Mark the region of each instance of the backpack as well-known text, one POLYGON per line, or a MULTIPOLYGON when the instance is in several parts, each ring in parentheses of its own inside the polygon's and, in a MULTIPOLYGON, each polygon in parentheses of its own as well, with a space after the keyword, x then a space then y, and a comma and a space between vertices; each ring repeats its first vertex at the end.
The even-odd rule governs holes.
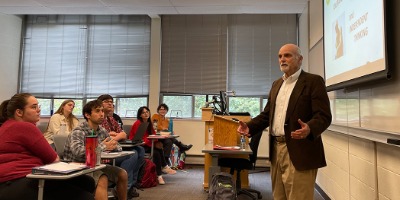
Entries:
POLYGON ((158 184, 156 169, 156 167, 154 163, 149 159, 145 158, 139 170, 137 184, 137 188, 148 188, 157 186, 158 184))
POLYGON ((207 200, 236 200, 237 196, 236 185, 232 175, 228 173, 224 172, 218 172, 220 173, 215 173, 212 177, 211 186, 210 184, 208 198, 207 200))
POLYGON ((178 169, 184 169, 185 165, 186 152, 181 152, 178 147, 174 144, 173 144, 171 152, 170 161, 171 159, 171 168, 178 169))

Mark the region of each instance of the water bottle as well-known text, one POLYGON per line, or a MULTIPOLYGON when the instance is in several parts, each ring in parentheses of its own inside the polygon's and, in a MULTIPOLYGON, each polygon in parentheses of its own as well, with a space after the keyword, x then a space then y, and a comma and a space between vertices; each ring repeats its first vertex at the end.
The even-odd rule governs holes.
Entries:
POLYGON ((157 120, 154 120, 153 125, 153 129, 157 132, 158 132, 157 128, 158 128, 157 120))
POLYGON ((243 135, 241 135, 240 144, 240 148, 243 150, 247 149, 246 148, 246 143, 245 136, 243 135))
POLYGON ((208 131, 208 142, 209 144, 213 144, 213 128, 209 128, 208 131))
POLYGON ((172 133, 170 134, 173 135, 173 120, 171 117, 169 120, 168 131, 172 133))
POLYGON ((100 146, 100 145, 99 141, 96 145, 96 166, 100 165, 101 163, 101 154, 102 150, 100 146))

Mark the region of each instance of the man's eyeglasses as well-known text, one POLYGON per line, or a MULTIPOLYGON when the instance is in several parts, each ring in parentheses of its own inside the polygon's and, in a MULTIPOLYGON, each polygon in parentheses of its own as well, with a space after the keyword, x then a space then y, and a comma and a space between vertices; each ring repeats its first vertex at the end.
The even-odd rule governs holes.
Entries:
POLYGON ((101 102, 105 103, 109 103, 113 104, 113 100, 104 100, 101 102))

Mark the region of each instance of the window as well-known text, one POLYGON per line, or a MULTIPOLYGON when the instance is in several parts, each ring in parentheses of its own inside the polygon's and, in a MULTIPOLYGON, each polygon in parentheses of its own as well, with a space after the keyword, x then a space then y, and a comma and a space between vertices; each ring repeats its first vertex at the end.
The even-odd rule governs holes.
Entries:
POLYGON ((193 100, 192 102, 193 97, 188 95, 189 96, 165 96, 164 95, 163 102, 168 105, 169 109, 168 114, 167 112, 168 117, 184 118, 188 118, 192 117, 193 100))
POLYGON ((149 105, 148 104, 148 98, 146 97, 139 97, 135 98, 118 98, 116 101, 116 107, 115 112, 121 117, 136 117, 137 115, 137 111, 140 107, 149 105))
MULTIPOLYGON (((114 98, 115 108, 116 106, 115 112, 121 117, 136 117, 137 110, 142 106, 146 106, 148 101, 148 97, 137 97, 133 98, 114 98)), ((41 116, 50 116, 55 113, 65 99, 50 99, 36 98, 41 106, 41 116)), ((73 99, 75 103, 75 107, 73 111, 73 114, 78 117, 83 117, 82 112, 84 104, 84 99, 73 99)), ((85 103, 90 101, 95 100, 96 98, 86 99, 85 103)))
POLYGON ((99 16, 79 15, 32 15, 26 17, 26 27, 24 35, 23 53, 21 71, 21 85, 20 92, 28 92, 39 98, 72 98, 76 99, 93 98, 106 93, 116 97, 139 96, 147 96, 149 88, 150 20, 149 16, 139 16, 129 15, 125 16, 117 15, 109 16, 103 15, 99 16))
POLYGON ((202 94, 217 93, 221 90, 225 90, 226 86, 226 64, 227 56, 226 47, 227 33, 226 31, 227 15, 167 15, 162 17, 162 35, 161 88, 161 93, 198 94, 202 94))
POLYGON ((238 96, 267 96, 274 80, 278 79, 283 74, 280 70, 278 60, 278 52, 281 46, 287 43, 297 43, 297 24, 296 15, 274 15, 229 15, 228 32, 229 32, 228 45, 228 83, 227 81, 228 90, 234 90, 238 96))
POLYGON ((163 33, 162 42, 161 91, 164 95, 163 102, 169 101, 177 104, 182 105, 182 109, 189 110, 187 107, 193 102, 193 117, 201 116, 201 110, 197 108, 205 105, 205 98, 199 98, 195 95, 217 94, 221 91, 235 91, 238 97, 229 97, 228 110, 232 112, 250 112, 252 116, 256 116, 265 107, 266 99, 273 81, 282 76, 279 66, 277 55, 281 46, 287 43, 297 43, 297 18, 296 14, 247 15, 171 15, 162 17, 162 29, 163 33), (191 98, 181 98, 180 95, 192 95, 191 98), (184 100, 188 102, 179 102, 184 100))
POLYGON ((249 112, 253 118, 254 117, 257 116, 260 112, 261 103, 260 103, 262 99, 259 97, 260 98, 252 97, 229 97, 229 112, 249 112))
MULTIPOLYGON (((73 114, 76 116, 82 116, 83 104, 83 100, 74 100, 75 104, 74 111, 73 109, 73 114)), ((53 113, 55 113, 58 109, 64 100, 67 100, 65 99, 54 99, 53 105, 52 110, 53 108, 53 113)))
POLYGON ((194 95, 195 100, 194 109, 194 117, 197 118, 201 118, 202 114, 202 112, 201 108, 205 106, 206 99, 206 95, 194 95))
POLYGON ((52 100, 50 99, 43 99, 37 98, 38 102, 41 107, 41 116, 50 116, 52 112, 52 110, 51 112, 53 106, 52 105, 52 100))

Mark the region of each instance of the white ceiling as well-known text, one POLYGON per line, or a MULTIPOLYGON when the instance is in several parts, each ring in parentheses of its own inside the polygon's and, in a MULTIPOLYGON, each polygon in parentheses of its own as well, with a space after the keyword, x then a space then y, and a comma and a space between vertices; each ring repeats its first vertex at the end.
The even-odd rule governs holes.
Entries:
POLYGON ((0 13, 21 15, 24 14, 78 14, 107 15, 122 14, 126 15, 135 14, 146 14, 150 16, 155 16, 165 14, 283 14, 302 13, 307 5, 308 0, 0 0, 0 13))

